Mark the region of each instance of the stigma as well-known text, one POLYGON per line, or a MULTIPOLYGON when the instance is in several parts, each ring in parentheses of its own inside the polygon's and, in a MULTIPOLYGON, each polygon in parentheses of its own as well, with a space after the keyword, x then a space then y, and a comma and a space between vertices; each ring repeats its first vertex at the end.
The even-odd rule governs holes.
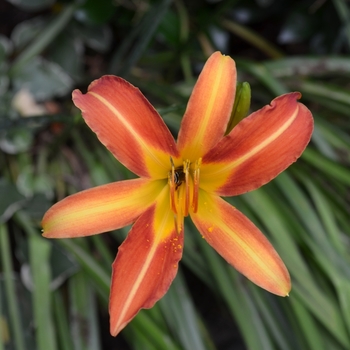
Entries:
POLYGON ((172 158, 170 156, 171 169, 168 174, 168 181, 170 192, 170 205, 175 217, 175 225, 178 233, 182 232, 183 228, 183 223, 184 217, 188 216, 191 209, 195 213, 198 209, 198 197, 200 173, 201 158, 197 159, 194 163, 187 159, 183 161, 183 166, 175 167, 175 165, 172 158))

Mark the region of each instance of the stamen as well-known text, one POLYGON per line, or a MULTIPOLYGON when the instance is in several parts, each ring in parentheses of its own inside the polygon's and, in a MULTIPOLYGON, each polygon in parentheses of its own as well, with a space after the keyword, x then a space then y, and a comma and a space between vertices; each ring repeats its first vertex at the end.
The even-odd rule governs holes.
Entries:
POLYGON ((183 162, 183 171, 185 175, 185 188, 184 207, 183 214, 184 216, 188 216, 189 212, 190 194, 189 192, 190 186, 189 176, 190 166, 190 162, 191 161, 187 160, 183 162))
POLYGON ((175 215, 175 225, 176 231, 179 235, 183 230, 183 228, 184 216, 181 214, 177 214, 179 215, 175 215))
POLYGON ((170 189, 170 206, 172 210, 175 214, 177 213, 177 209, 175 197, 175 166, 172 157, 170 157, 171 166, 171 170, 168 174, 168 182, 170 189))
POLYGON ((175 215, 176 225, 176 229, 178 233, 181 233, 183 231, 184 213, 184 208, 185 192, 185 188, 184 186, 180 186, 178 190, 176 192, 176 198, 177 210, 177 214, 175 215))
POLYGON ((199 189, 200 173, 200 169, 202 158, 198 158, 195 163, 194 176, 193 195, 192 206, 194 214, 195 213, 197 212, 198 208, 198 195, 199 189))

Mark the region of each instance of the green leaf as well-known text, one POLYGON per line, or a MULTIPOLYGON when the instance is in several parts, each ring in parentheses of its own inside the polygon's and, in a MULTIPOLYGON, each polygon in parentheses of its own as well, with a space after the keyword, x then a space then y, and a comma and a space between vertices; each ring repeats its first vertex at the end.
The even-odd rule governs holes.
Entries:
POLYGON ((159 302, 160 307, 170 328, 173 332, 174 335, 178 337, 183 349, 191 350, 194 349, 198 350, 205 349, 213 349, 213 345, 204 343, 202 337, 199 317, 196 313, 194 304, 186 287, 184 279, 180 270, 179 270, 176 277, 167 293, 159 302))
POLYGON ((17 300, 14 281, 13 277, 14 277, 13 271, 14 271, 12 263, 11 254, 11 249, 7 229, 5 225, 0 223, 0 244, 1 260, 2 266, 4 273, 5 291, 6 303, 9 310, 9 322, 11 327, 10 334, 13 339, 13 343, 17 350, 25 350, 24 332, 19 308, 19 301, 17 300))
POLYGON ((16 59, 12 65, 9 71, 10 76, 15 75, 19 70, 23 69, 26 64, 36 56, 42 52, 53 40, 66 26, 70 21, 78 4, 74 3, 65 7, 62 12, 43 29, 38 35, 21 53, 16 59))
POLYGON ((54 4, 56 0, 33 0, 29 1, 25 0, 7 0, 11 3, 19 8, 24 11, 33 12, 44 10, 48 8, 54 4))
POLYGON ((35 56, 31 61, 27 62, 23 68, 17 71, 13 78, 14 89, 18 91, 24 86, 30 90, 30 91, 36 99, 45 100, 49 100, 56 96, 61 96, 70 93, 72 89, 73 82, 69 75, 57 64, 35 56))
POLYGON ((0 194, 1 192, 0 201, 0 223, 6 222, 13 214, 15 212, 23 206, 25 202, 25 197, 21 194, 20 194, 15 186, 7 181, 5 178, 0 178, 0 194))
POLYGON ((31 271, 34 287, 32 292, 33 300, 34 319, 36 330, 37 348, 38 350, 57 349, 55 338, 55 332, 52 315, 52 304, 50 286, 51 278, 51 274, 49 261, 51 248, 50 242, 44 238, 33 235, 29 236, 29 254, 31 271))
POLYGON ((113 16, 116 11, 116 5, 113 1, 105 0, 86 0, 83 5, 78 8, 74 16, 80 21, 84 23, 93 24, 102 24, 108 22, 113 16))
POLYGON ((70 310, 71 320, 71 331, 75 350, 97 350, 101 349, 98 328, 98 317, 96 308, 97 306, 95 296, 87 275, 80 271, 69 280, 70 310))
POLYGON ((32 144, 33 140, 33 134, 31 130, 19 127, 18 127, 0 132, 0 149, 5 152, 9 154, 17 154, 23 152, 28 151, 32 144))

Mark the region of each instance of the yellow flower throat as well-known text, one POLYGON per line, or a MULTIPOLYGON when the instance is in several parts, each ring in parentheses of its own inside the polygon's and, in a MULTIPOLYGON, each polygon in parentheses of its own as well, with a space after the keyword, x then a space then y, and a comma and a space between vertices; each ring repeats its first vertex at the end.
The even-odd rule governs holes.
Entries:
POLYGON ((202 158, 197 159, 194 163, 188 160, 183 161, 183 166, 176 168, 172 158, 170 158, 171 166, 171 170, 168 174, 168 182, 170 190, 170 206, 175 215, 175 224, 177 232, 180 233, 183 229, 183 223, 184 217, 188 216, 190 209, 196 214, 198 207, 198 194, 199 190, 200 168, 202 158))

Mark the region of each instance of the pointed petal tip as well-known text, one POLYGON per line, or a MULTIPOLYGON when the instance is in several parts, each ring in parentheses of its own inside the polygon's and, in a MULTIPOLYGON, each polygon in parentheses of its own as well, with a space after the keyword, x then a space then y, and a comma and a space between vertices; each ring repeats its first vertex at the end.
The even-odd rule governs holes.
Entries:
POLYGON ((250 280, 258 286, 263 289, 277 296, 282 297, 288 297, 291 290, 291 281, 289 273, 281 258, 277 254, 272 247, 275 261, 275 266, 271 265, 269 268, 264 271, 262 271, 256 276, 248 274, 242 270, 238 270, 242 273, 250 280))
POLYGON ((110 75, 106 75, 94 81, 89 85, 87 93, 83 94, 78 90, 73 91, 72 96, 75 106, 82 111, 82 116, 86 123, 96 135, 102 144, 122 163, 133 172, 141 177, 166 178, 169 164, 169 155, 178 158, 179 156, 175 141, 169 130, 160 115, 140 91, 140 90, 120 77, 110 75))
POLYGON ((52 206, 45 214, 42 220, 43 236, 47 238, 70 238, 87 236, 110 231, 128 225, 137 219, 152 203, 165 184, 161 181, 150 181, 146 179, 139 178, 137 179, 121 181, 99 186, 70 195, 52 206))
POLYGON ((235 196, 256 189, 269 182, 299 158, 309 142, 313 131, 313 118, 309 109, 303 104, 297 101, 301 98, 300 92, 292 92, 278 97, 271 101, 270 104, 253 113, 234 127, 228 136, 219 143, 203 157, 201 172, 201 186, 208 191, 224 196, 235 196), (213 181, 213 174, 215 174, 215 181, 213 181))
POLYGON ((81 95, 82 95, 82 92, 78 89, 76 89, 72 91, 72 99, 74 104, 75 104, 75 100, 81 95))
POLYGON ((125 323, 118 324, 116 325, 111 323, 110 326, 110 334, 114 337, 116 337, 125 327, 128 323, 129 322, 123 322, 125 323))
POLYGON ((279 296, 286 296, 289 292, 291 288, 290 276, 285 265, 272 245, 256 226, 246 217, 240 212, 218 196, 211 195, 202 190, 200 192, 200 199, 197 213, 191 213, 191 217, 198 230, 210 245, 230 264, 251 281, 262 288, 270 292, 279 296))
POLYGON ((291 282, 290 277, 288 271, 284 265, 283 266, 282 268, 283 272, 283 278, 279 281, 276 284, 273 289, 270 290, 261 285, 260 287, 266 290, 271 293, 281 297, 289 297, 289 294, 291 290, 291 282))
POLYGON ((186 111, 181 123, 178 138, 178 147, 184 157, 190 159, 196 159, 203 155, 217 143, 224 135, 232 109, 235 94, 236 84, 236 68, 234 60, 229 56, 222 55, 218 50, 210 56, 206 62, 202 70, 194 87, 187 106, 186 111))

